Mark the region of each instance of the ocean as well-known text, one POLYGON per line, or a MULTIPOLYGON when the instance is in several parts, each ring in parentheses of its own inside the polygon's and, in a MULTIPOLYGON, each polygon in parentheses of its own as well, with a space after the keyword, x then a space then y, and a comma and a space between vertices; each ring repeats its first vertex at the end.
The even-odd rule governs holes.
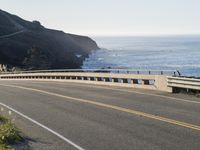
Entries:
POLYGON ((200 76, 200 36, 175 36, 151 37, 93 37, 93 38, 102 49, 95 51, 94 50, 84 62, 82 68, 88 69, 105 68, 122 69, 145 70, 179 70, 181 73, 181 75, 194 76, 200 76))

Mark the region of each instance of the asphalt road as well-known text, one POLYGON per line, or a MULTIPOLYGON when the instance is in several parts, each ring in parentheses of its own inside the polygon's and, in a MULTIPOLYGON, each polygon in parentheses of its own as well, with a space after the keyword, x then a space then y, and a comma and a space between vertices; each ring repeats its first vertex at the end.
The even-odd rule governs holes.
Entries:
POLYGON ((159 92, 132 89, 128 88, 122 88, 73 83, 53 82, 29 81, 0 81, 0 102, 1 112, 6 114, 8 110, 7 106, 13 108, 11 118, 14 118, 17 125, 28 138, 28 144, 29 148, 36 149, 60 150, 77 149, 102 150, 200 150, 200 99, 192 96, 183 95, 179 94, 177 95, 159 92), (16 111, 22 114, 17 114, 13 111, 16 111))

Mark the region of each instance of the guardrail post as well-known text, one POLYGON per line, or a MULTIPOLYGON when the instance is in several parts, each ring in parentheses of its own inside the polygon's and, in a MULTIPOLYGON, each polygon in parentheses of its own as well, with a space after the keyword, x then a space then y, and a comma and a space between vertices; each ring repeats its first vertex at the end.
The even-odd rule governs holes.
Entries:
POLYGON ((112 82, 119 82, 119 79, 117 78, 112 78, 112 82))
POLYGON ((139 84, 138 79, 131 79, 131 84, 138 84, 138 82, 139 84))
POLYGON ((149 85, 150 84, 149 80, 142 80, 142 84, 145 85, 149 85))
POLYGON ((79 76, 77 76, 77 80, 81 80, 83 79, 79 76))
POLYGON ((110 78, 104 78, 104 82, 110 82, 110 78))
POLYGON ((94 77, 90 77, 90 81, 95 81, 95 78, 94 77))
POLYGON ((128 83, 128 79, 123 79, 122 78, 121 83, 128 83))
POLYGON ((98 82, 99 81, 102 81, 102 78, 101 77, 97 77, 98 82))

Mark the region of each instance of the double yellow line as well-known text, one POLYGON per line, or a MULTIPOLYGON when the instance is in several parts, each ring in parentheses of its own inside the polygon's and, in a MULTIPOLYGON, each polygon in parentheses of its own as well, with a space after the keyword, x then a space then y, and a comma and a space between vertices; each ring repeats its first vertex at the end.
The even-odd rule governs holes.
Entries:
POLYGON ((199 125, 195 125, 188 123, 184 123, 186 122, 179 121, 172 119, 151 114, 142 112, 141 111, 137 111, 130 109, 125 108, 113 105, 103 103, 90 100, 78 98, 67 96, 55 93, 42 90, 31 88, 20 86, 14 85, 10 85, 0 84, 2 86, 10 87, 15 88, 37 92, 45 94, 62 98, 67 99, 69 101, 75 101, 83 103, 90 104, 97 106, 98 106, 115 110, 123 112, 128 113, 135 115, 141 116, 152 119, 157 120, 171 124, 177 125, 180 126, 191 129, 200 131, 200 127, 199 125))

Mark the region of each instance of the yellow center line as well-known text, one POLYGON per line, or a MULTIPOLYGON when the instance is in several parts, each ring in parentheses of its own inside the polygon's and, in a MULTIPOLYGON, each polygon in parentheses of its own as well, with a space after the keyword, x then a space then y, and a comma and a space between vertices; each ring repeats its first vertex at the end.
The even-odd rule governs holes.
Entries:
MULTIPOLYGON (((159 99, 163 101, 164 100, 165 102, 167 98, 168 101, 171 100, 182 102, 192 103, 196 104, 200 104, 200 101, 189 100, 187 99, 179 98, 168 96, 158 94, 146 93, 141 92, 133 90, 132 88, 131 91, 127 89, 120 89, 112 87, 104 86, 103 87, 99 85, 94 85, 88 84, 88 85, 84 83, 84 86, 83 84, 79 84, 78 86, 86 87, 92 87, 100 89, 106 89, 116 91, 131 93, 133 94, 133 93, 141 95, 150 96, 158 97, 163 98, 165 99, 159 99)), ((37 83, 54 82, 54 84, 61 85, 66 85, 66 84, 65 80, 64 82, 62 81, 57 82, 59 81, 48 80, 44 80, 46 81, 42 81, 30 82, 33 83, 37 83)), ((73 81, 67 81, 68 85, 77 86, 77 85, 75 85, 73 81), (71 84, 68 83, 73 83, 71 84)))
POLYGON ((4 86, 9 87, 22 89, 26 90, 33 91, 41 93, 58 97, 66 99, 69 101, 71 100, 79 102, 84 103, 90 104, 102 107, 112 109, 119 111, 128 113, 136 115, 145 117, 151 119, 157 120, 171 124, 177 125, 180 126, 191 129, 200 131, 200 127, 199 125, 195 125, 188 123, 183 122, 168 118, 155 115, 139 111, 134 110, 121 107, 113 105, 103 103, 90 100, 78 98, 67 96, 55 93, 42 90, 31 88, 21 86, 11 85, 0 84, 2 86, 4 86))

